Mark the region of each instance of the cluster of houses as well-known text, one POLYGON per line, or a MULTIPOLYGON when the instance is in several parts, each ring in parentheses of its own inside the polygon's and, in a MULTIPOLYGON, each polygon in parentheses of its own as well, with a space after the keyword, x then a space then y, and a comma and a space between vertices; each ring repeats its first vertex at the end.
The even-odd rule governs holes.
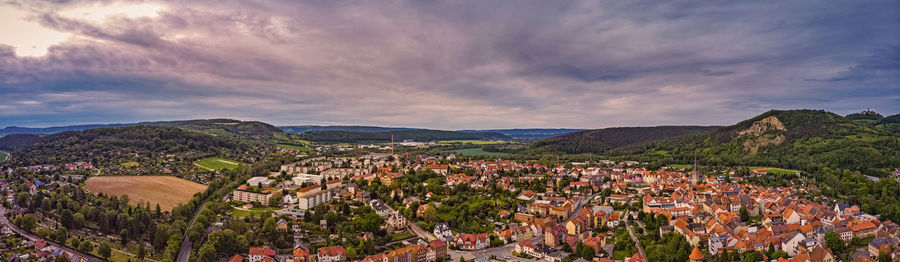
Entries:
MULTIPOLYGON (((303 244, 298 244, 290 255, 282 255, 280 260, 276 250, 265 247, 255 247, 248 250, 246 257, 236 254, 226 260, 232 262, 250 261, 251 262, 272 262, 276 261, 293 262, 341 262, 348 261, 347 252, 345 248, 341 246, 330 246, 318 248, 315 253, 311 253, 311 249, 309 245, 303 244)), ((392 262, 396 261, 415 262, 435 262, 448 257, 447 249, 447 245, 444 241, 436 240, 425 242, 420 240, 419 243, 409 245, 396 249, 368 256, 362 259, 354 260, 356 261, 371 262, 392 262)))
POLYGON ((83 162, 76 162, 72 163, 67 163, 62 166, 56 165, 38 165, 28 166, 27 169, 37 172, 40 171, 48 171, 57 170, 63 168, 68 171, 85 170, 90 170, 94 168, 91 163, 83 162))
POLYGON ((408 221, 402 214, 386 205, 382 200, 378 199, 374 199, 369 201, 369 206, 372 207, 375 212, 384 219, 384 223, 382 226, 386 231, 391 232, 395 232, 405 230, 407 226, 408 221))
MULTIPOLYGON (((6 261, 14 262, 23 261, 59 261, 61 260, 75 262, 85 262, 89 261, 87 258, 74 253, 68 252, 55 246, 50 244, 44 240, 40 239, 35 241, 29 240, 24 240, 18 245, 21 247, 28 247, 24 253, 10 253, 9 257, 6 261)), ((14 235, 13 231, 3 224, 0 228, 0 238, 2 238, 14 235)))
POLYGON ((397 249, 377 254, 368 256, 361 260, 363 262, 391 262, 395 261, 422 262, 434 262, 447 257, 448 246, 444 241, 438 240, 434 240, 427 243, 419 243, 407 246, 397 249))
MULTIPOLYGON (((770 188, 739 184, 740 178, 705 178, 696 170, 686 173, 628 167, 639 163, 607 163, 622 165, 605 168, 595 167, 582 168, 577 162, 573 167, 539 165, 535 162, 518 163, 511 161, 471 161, 448 163, 451 157, 405 155, 388 159, 389 154, 371 154, 363 158, 314 158, 283 166, 281 171, 299 177, 297 182, 305 183, 323 178, 322 174, 391 184, 409 170, 430 170, 446 177, 447 185, 465 184, 477 188, 492 184, 509 191, 520 191, 515 185, 543 178, 547 188, 540 193, 524 189, 516 198, 529 202, 514 213, 503 210, 498 216, 512 216, 515 223, 500 225, 491 233, 475 234, 464 233, 454 234, 447 224, 438 223, 432 231, 438 239, 459 250, 478 250, 490 247, 491 234, 507 243, 516 243, 516 252, 553 260, 553 253, 564 244, 574 246, 580 243, 598 251, 606 244, 606 236, 593 234, 595 227, 620 227, 626 214, 612 207, 639 202, 644 213, 664 214, 670 222, 660 229, 663 234, 673 232, 684 236, 687 242, 709 254, 718 254, 729 251, 767 250, 772 247, 794 258, 821 258, 825 261, 836 256, 824 244, 824 234, 835 232, 847 243, 856 238, 875 237, 869 249, 854 253, 854 258, 872 258, 883 252, 900 259, 898 227, 894 222, 880 220, 875 216, 861 212, 858 207, 839 204, 833 206, 814 202, 798 197, 805 189, 796 187, 770 188), (592 194, 608 189, 614 192, 601 202, 593 203, 592 194), (520 175, 512 177, 500 175, 501 171, 519 171, 520 175), (575 180, 560 188, 556 186, 566 176, 575 180), (740 214, 743 209, 752 217, 751 221, 743 221, 740 214), (451 173, 459 169, 474 170, 474 174, 451 173)), ((285 196, 285 203, 300 210, 307 210, 340 195, 369 204, 386 221, 384 227, 390 231, 405 230, 408 221, 400 214, 352 184, 342 184, 340 180, 329 180, 324 190, 319 184, 298 189, 296 196, 285 196)), ((423 204, 416 213, 420 215, 429 207, 423 204)), ((418 202, 417 197, 409 197, 409 203, 418 202)), ((402 190, 395 190, 390 195, 403 194, 402 190)), ((426 250, 428 245, 422 245, 415 249, 426 250)))

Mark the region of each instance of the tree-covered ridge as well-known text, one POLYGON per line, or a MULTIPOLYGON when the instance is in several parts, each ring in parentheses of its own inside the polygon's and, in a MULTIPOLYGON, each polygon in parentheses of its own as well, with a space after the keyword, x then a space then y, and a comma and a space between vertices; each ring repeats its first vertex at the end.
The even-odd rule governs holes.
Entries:
POLYGON ((877 121, 882 119, 885 118, 881 115, 877 113, 868 114, 858 113, 853 113, 848 115, 844 117, 851 120, 873 120, 877 121))
POLYGON ((694 134, 699 134, 711 132, 719 128, 714 126, 660 126, 656 127, 621 127, 584 131, 546 139, 536 142, 534 148, 540 151, 560 152, 569 153, 585 153, 589 152, 605 154, 614 149, 630 146, 682 136, 694 134))
POLYGON ((423 130, 416 128, 394 127, 366 126, 331 126, 309 125, 302 125, 298 126, 281 126, 277 127, 285 132, 292 133, 302 133, 320 131, 339 131, 362 132, 388 132, 393 131, 416 130, 423 130))
POLYGON ((878 124, 900 124, 900 114, 896 114, 884 118, 879 121, 878 124))
POLYGON ((224 137, 218 137, 211 135, 172 127, 152 126, 131 126, 119 128, 105 128, 80 131, 70 131, 38 138, 30 145, 18 148, 14 152, 17 161, 20 165, 57 164, 75 162, 89 162, 97 166, 114 166, 137 157, 149 161, 161 161, 171 154, 180 159, 198 158, 211 155, 228 155, 234 152, 243 152, 250 149, 250 143, 224 137), (156 156, 143 158, 140 156, 156 156))
POLYGON ((29 134, 13 134, 1 137, 0 138, 0 150, 4 150, 11 151, 16 149, 22 147, 30 145, 36 141, 41 135, 29 134))
POLYGON ((813 110, 791 110, 789 111, 771 111, 746 121, 719 130, 710 135, 705 141, 693 141, 683 145, 676 145, 670 148, 673 153, 690 155, 697 153, 711 164, 752 165, 774 166, 804 170, 814 170, 825 167, 855 170, 872 175, 883 175, 887 168, 900 166, 900 136, 896 133, 855 122, 829 112, 813 110), (756 124, 773 117, 785 128, 770 128, 759 133, 751 134, 745 133, 756 124))
POLYGON ((283 132, 282 130, 272 125, 263 122, 255 121, 244 121, 229 119, 202 119, 200 120, 170 121, 150 122, 137 123, 137 125, 160 126, 165 126, 176 127, 189 130, 202 132, 215 135, 228 136, 257 139, 268 138, 272 137, 274 134, 283 132))
POLYGON ((257 121, 242 121, 230 119, 199 119, 195 120, 163 121, 115 124, 61 126, 54 127, 40 128, 17 127, 13 126, 0 129, 0 137, 11 134, 54 134, 69 131, 78 131, 101 128, 116 128, 141 125, 146 126, 162 126, 175 127, 189 130, 202 132, 214 135, 239 137, 241 138, 262 139, 269 138, 278 133, 282 133, 282 130, 269 124, 257 121))
POLYGON ((382 132, 361 132, 339 131, 319 131, 307 132, 300 135, 302 139, 311 141, 329 143, 344 143, 367 142, 390 142, 393 134, 394 141, 399 142, 404 140, 425 141, 454 140, 508 140, 510 137, 497 133, 490 132, 470 133, 453 131, 433 130, 400 130, 402 131, 382 132))

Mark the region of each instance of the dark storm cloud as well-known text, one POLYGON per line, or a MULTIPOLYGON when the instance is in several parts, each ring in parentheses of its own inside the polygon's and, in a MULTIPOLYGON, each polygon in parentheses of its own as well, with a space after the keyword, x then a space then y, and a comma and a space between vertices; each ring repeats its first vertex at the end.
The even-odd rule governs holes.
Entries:
MULTIPOLYGON (((266 1, 156 2, 164 8, 154 17, 117 16, 98 21, 67 14, 65 10, 98 4, 78 1, 20 2, 11 5, 30 13, 29 21, 54 30, 71 33, 75 36, 52 47, 45 57, 21 57, 0 44, 0 87, 6 95, 0 103, 0 126, 225 117, 262 120, 280 124, 364 124, 444 128, 539 127, 590 127, 674 124, 729 124, 774 108, 821 108, 846 113, 868 107, 887 113, 899 113, 900 65, 900 4, 894 1, 824 2, 816 1, 775 1, 753 2, 713 1, 675 1, 658 3, 646 1, 266 1)), ((127 5, 131 2, 109 1, 113 5, 127 5)))

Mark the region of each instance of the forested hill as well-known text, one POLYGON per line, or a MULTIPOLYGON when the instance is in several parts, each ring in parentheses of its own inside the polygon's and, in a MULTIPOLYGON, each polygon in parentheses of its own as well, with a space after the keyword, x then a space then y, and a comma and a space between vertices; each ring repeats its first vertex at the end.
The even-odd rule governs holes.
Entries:
POLYGON ((494 132, 502 134, 514 139, 533 140, 543 139, 563 135, 581 131, 586 131, 586 129, 571 129, 561 128, 557 129, 535 128, 521 128, 519 129, 499 129, 477 130, 457 130, 461 132, 471 132, 475 133, 480 132, 494 132))
MULTIPOLYGON (((15 149, 14 154, 19 165, 54 164, 82 161, 96 164, 124 160, 138 156, 155 156, 150 159, 165 159, 167 154, 175 154, 180 158, 187 158, 211 155, 226 155, 232 152, 240 152, 249 150, 251 145, 238 139, 226 137, 219 137, 204 133, 171 127, 157 126, 131 126, 118 128, 103 128, 78 131, 70 131, 36 138, 31 143, 23 145, 15 149)), ((7 140, 10 136, 0 138, 0 142, 7 140)))
POLYGON ((200 120, 169 121, 149 122, 145 122, 137 123, 136 125, 159 126, 164 126, 175 127, 189 130, 202 132, 219 136, 232 136, 242 138, 261 139, 273 137, 275 134, 284 132, 282 130, 272 125, 263 122, 255 121, 244 121, 229 119, 204 119, 200 120))
POLYGON ((0 138, 0 150, 12 151, 18 148, 30 145, 40 137, 40 135, 30 134, 12 134, 0 138))
POLYGON ((457 140, 509 140, 510 138, 502 134, 490 132, 470 133, 453 131, 431 130, 400 130, 402 131, 384 132, 360 132, 338 131, 326 131, 308 132, 301 134, 301 138, 307 140, 316 142, 333 143, 375 142, 390 142, 393 134, 394 141, 399 142, 405 140, 424 141, 457 140))
POLYGON ((636 146, 645 143, 664 140, 687 135, 708 133, 720 128, 715 126, 658 126, 656 127, 620 127, 583 131, 541 140, 534 144, 532 148, 542 151, 572 153, 586 153, 590 152, 604 154, 619 148, 636 146))
POLYGON ((15 134, 51 134, 63 132, 68 131, 77 131, 97 128, 112 127, 118 127, 126 125, 124 124, 97 124, 93 125, 83 125, 61 126, 50 127, 36 128, 24 127, 10 126, 0 129, 0 138, 6 135, 15 134))
POLYGON ((731 166, 740 165, 771 166, 811 171, 826 167, 833 169, 847 169, 875 176, 885 175, 889 168, 900 167, 900 134, 883 125, 866 124, 829 112, 818 110, 773 110, 731 126, 724 127, 708 135, 664 143, 655 143, 645 148, 644 155, 659 161, 672 160, 677 161, 679 157, 698 155, 706 164, 731 166), (667 156, 653 154, 664 151, 667 156))
POLYGON ((199 119, 197 120, 161 121, 115 124, 80 125, 39 128, 17 127, 13 126, 0 129, 0 137, 12 134, 53 134, 68 131, 77 131, 100 128, 115 128, 140 125, 147 126, 167 126, 208 133, 214 135, 230 136, 243 138, 258 139, 270 138, 278 133, 282 133, 282 130, 269 124, 257 121, 242 121, 230 119, 199 119))
MULTIPOLYGON (((566 129, 562 128, 558 129, 538 128, 522 128, 518 129, 498 129, 476 130, 456 130, 457 132, 476 133, 498 133, 506 136, 512 139, 519 139, 534 140, 557 136, 585 130, 586 129, 566 129)), ((381 132, 412 131, 417 130, 421 131, 428 129, 400 127, 359 126, 330 126, 308 125, 303 125, 299 126, 279 126, 280 129, 289 133, 301 133, 323 131, 337 131, 360 132, 368 133, 381 132)))
POLYGON ((285 132, 292 133, 301 133, 321 131, 338 131, 361 132, 384 132, 397 131, 420 130, 424 129, 413 128, 397 127, 362 126, 331 126, 309 125, 301 125, 299 126, 279 126, 279 128, 285 132))

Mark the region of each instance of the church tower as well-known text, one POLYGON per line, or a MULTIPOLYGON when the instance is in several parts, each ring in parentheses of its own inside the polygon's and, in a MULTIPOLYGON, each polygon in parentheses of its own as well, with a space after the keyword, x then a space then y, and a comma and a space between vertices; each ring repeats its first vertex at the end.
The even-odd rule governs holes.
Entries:
POLYGON ((699 171, 698 171, 696 155, 694 161, 693 169, 691 173, 691 183, 696 185, 697 184, 700 182, 701 178, 699 171))

